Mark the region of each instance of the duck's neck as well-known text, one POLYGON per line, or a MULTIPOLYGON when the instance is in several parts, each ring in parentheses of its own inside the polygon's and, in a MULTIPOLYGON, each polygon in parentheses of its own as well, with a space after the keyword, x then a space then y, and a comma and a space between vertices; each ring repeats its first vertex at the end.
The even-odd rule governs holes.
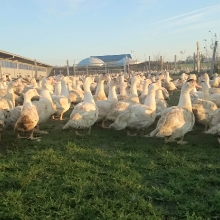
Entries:
POLYGON ((24 96, 24 100, 23 105, 28 106, 32 106, 31 98, 33 97, 29 97, 29 96, 25 94, 24 96))
POLYGON ((84 87, 83 85, 84 89, 84 98, 83 102, 86 102, 95 103, 93 97, 93 96, 90 89, 90 83, 84 83, 84 87))
POLYGON ((122 96, 126 96, 127 94, 126 87, 123 82, 122 84, 121 82, 120 87, 120 95, 122 96))
POLYGON ((5 97, 11 101, 13 105, 12 107, 14 108, 15 106, 15 98, 13 86, 12 86, 9 84, 7 88, 7 92, 5 96, 5 97))
POLYGON ((198 91, 197 90, 196 88, 193 88, 190 93, 194 93, 198 91))
POLYGON ((116 92, 116 86, 114 85, 115 86, 110 86, 109 84, 109 90, 108 99, 107 99, 109 102, 116 103, 118 100, 116 92))
POLYGON ((137 82, 133 82, 131 86, 131 94, 136 95, 138 96, 137 89, 137 82))
POLYGON ((144 105, 146 105, 153 111, 157 110, 156 109, 156 104, 155 95, 155 91, 150 90, 149 89, 148 94, 145 100, 144 105))
POLYGON ((189 93, 191 91, 181 91, 180 97, 179 100, 178 107, 184 108, 190 110, 188 111, 192 111, 192 105, 189 93))
POLYGON ((202 83, 202 91, 204 95, 204 99, 207 100, 211 99, 210 98, 209 92, 209 88, 207 84, 208 83, 202 83))
POLYGON ((143 89, 141 95, 142 96, 144 96, 148 94, 148 88, 149 84, 147 83, 145 83, 143 87, 143 89))
MULTIPOLYGON (((160 89, 159 88, 156 92, 156 99, 160 99, 164 100, 164 96, 162 90, 160 89)), ((161 87, 161 83, 162 85, 161 80, 160 78, 157 82, 159 86, 160 87, 161 87)))
POLYGON ((40 97, 41 95, 40 101, 44 101, 48 103, 51 103, 52 105, 52 100, 49 90, 45 88, 42 88, 41 92, 40 93, 40 97))
POLYGON ((67 87, 66 83, 63 79, 61 82, 61 95, 65 96, 65 97, 69 98, 69 91, 67 87))
POLYGON ((97 96, 100 92, 104 92, 104 80, 102 79, 100 79, 98 83, 95 95, 97 96))
POLYGON ((72 83, 73 82, 68 82, 67 86, 69 91, 72 91, 73 90, 72 83))
POLYGON ((80 84, 77 84, 76 89, 83 92, 82 88, 81 88, 80 84))
POLYGON ((166 82, 170 82, 170 77, 168 73, 166 76, 166 80, 165 78, 166 82))
POLYGON ((55 85, 55 95, 60 95, 61 93, 61 82, 57 82, 55 85))
POLYGON ((211 89, 210 82, 210 81, 208 77, 203 80, 206 82, 206 83, 209 89, 210 87, 211 89))
POLYGON ((160 89, 156 91, 156 99, 159 99, 164 100, 164 96, 162 90, 160 89))

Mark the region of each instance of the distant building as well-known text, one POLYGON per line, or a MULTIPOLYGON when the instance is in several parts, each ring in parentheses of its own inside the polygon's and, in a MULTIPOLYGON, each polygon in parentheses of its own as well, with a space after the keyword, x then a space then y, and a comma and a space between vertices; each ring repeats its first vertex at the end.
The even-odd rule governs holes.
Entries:
POLYGON ((8 75, 9 75, 13 78, 16 78, 20 76, 24 77, 25 76, 35 77, 44 76, 48 76, 50 73, 53 67, 51 65, 40 62, 35 60, 11 53, 4 51, 0 50, 0 76, 1 78, 3 74, 8 75))
POLYGON ((129 54, 121 54, 119 55, 111 55, 95 56, 89 56, 92 57, 97 58, 103 61, 104 63, 109 64, 113 64, 120 60, 121 60, 127 57, 131 59, 132 59, 131 55, 129 54))
POLYGON ((91 66, 96 67, 104 66, 104 62, 102 60, 95 57, 89 57, 91 58, 87 58, 80 61, 77 65, 77 67, 85 67, 89 66, 87 67, 93 67, 91 66))

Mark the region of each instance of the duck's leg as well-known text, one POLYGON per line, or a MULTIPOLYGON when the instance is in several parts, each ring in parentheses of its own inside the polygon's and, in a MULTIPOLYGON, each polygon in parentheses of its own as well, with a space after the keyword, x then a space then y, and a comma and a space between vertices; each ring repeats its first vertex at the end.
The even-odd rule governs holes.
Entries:
POLYGON ((89 127, 88 134, 89 136, 91 133, 91 127, 89 127))
POLYGON ((184 134, 178 142, 177 140, 177 144, 184 145, 188 143, 187 141, 183 141, 184 136, 184 134))
POLYGON ((159 128, 157 128, 150 133, 146 135, 143 135, 143 137, 152 137, 156 135, 156 134, 159 130, 159 128))
POLYGON ((220 143, 220 133, 218 133, 218 138, 217 138, 219 145, 220 143))
POLYGON ((75 130, 76 137, 77 136, 84 136, 81 134, 79 134, 78 130, 75 130))
POLYGON ((60 118, 58 119, 63 120, 63 111, 60 115, 60 118))
POLYGON ((26 139, 33 140, 37 140, 41 138, 42 137, 35 137, 33 136, 34 130, 32 130, 31 135, 26 139))
POLYGON ((109 130, 110 127, 105 125, 105 123, 106 119, 102 120, 102 122, 101 127, 104 128, 108 128, 109 130))
POLYGON ((144 135, 144 129, 141 129, 140 132, 139 136, 140 135, 142 138, 144 135))
POLYGON ((18 134, 20 133, 17 133, 17 139, 26 139, 28 137, 22 137, 18 134))
POLYGON ((34 130, 35 133, 45 134, 49 134, 48 133, 47 131, 41 131, 39 128, 39 124, 37 124, 36 128, 34 130))
POLYGON ((133 134, 132 135, 128 129, 127 130, 127 136, 137 136, 137 133, 133 134))
POLYGON ((174 139, 171 135, 171 137, 167 138, 169 137, 165 137, 164 142, 165 143, 175 142, 175 137, 174 139))

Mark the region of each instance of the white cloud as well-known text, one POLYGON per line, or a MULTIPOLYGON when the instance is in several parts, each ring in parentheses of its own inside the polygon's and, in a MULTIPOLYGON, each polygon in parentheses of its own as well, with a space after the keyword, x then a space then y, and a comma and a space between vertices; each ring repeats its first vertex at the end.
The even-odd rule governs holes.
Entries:
MULTIPOLYGON (((166 28, 177 26, 178 28, 182 26, 182 27, 186 25, 192 24, 199 23, 200 26, 202 26, 202 23, 207 21, 206 18, 210 15, 212 15, 217 12, 218 14, 220 9, 220 4, 215 5, 211 6, 196 10, 176 16, 166 19, 151 24, 157 27, 156 29, 163 27, 166 28)), ((209 21, 210 23, 210 20, 209 21)), ((211 26, 211 23, 210 24, 211 26)))

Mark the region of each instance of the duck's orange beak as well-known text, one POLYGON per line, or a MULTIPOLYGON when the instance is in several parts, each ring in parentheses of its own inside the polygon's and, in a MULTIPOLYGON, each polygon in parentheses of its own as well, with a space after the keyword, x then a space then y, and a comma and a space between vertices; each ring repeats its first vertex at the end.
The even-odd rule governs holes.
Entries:
POLYGON ((197 88, 202 89, 202 86, 201 86, 196 83, 195 86, 197 88))

